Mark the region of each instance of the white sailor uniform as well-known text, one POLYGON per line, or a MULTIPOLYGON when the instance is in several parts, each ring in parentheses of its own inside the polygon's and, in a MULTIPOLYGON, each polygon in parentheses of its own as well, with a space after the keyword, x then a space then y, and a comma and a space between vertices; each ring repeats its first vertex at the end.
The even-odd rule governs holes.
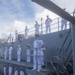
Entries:
POLYGON ((19 61, 20 63, 21 59, 21 47, 20 47, 18 48, 17 49, 17 61, 19 61))
POLYGON ((40 26, 37 22, 35 25, 35 34, 39 34, 39 28, 40 26))
POLYGON ((33 69, 38 69, 38 71, 42 69, 42 65, 41 52, 41 46, 44 44, 42 40, 38 39, 36 40, 35 40, 33 44, 34 48, 33 57, 33 69))
POLYGON ((14 75, 18 75, 18 70, 15 70, 14 73, 14 75))
POLYGON ((31 58, 30 60, 31 56, 30 49, 27 49, 27 62, 30 62, 31 58))
POLYGON ((12 60, 12 47, 10 47, 9 50, 9 60, 12 60))
POLYGON ((12 67, 10 65, 9 69, 9 73, 8 71, 9 75, 12 75, 12 67))
POLYGON ((61 30, 67 29, 67 20, 63 18, 61 20, 61 30))
POLYGON ((49 31, 50 34, 51 30, 51 26, 50 26, 52 22, 52 21, 49 17, 48 20, 47 18, 45 22, 46 26, 46 35, 49 31))
POLYGON ((5 61, 7 58, 7 48, 5 46, 4 57, 5 61))
POLYGON ((20 75, 24 75, 24 73, 21 69, 20 74, 20 75))
POLYGON ((46 49, 45 48, 41 48, 41 57, 42 65, 44 65, 44 52, 46 49))
POLYGON ((4 65, 4 75, 6 75, 6 67, 4 65))
POLYGON ((28 37, 28 34, 29 30, 26 26, 25 31, 25 39, 29 38, 28 37))

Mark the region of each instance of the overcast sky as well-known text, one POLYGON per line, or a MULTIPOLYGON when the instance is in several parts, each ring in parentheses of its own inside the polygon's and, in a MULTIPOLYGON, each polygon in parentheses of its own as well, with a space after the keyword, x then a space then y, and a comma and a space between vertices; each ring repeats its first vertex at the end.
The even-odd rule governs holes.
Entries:
MULTIPOLYGON (((30 27, 34 26, 36 19, 40 24, 40 19, 41 17, 45 19, 44 20, 46 19, 46 15, 48 15, 53 19, 57 17, 58 17, 58 16, 44 8, 40 6, 35 3, 31 2, 31 0, 0 0, 0 38, 5 37, 7 37, 10 33, 13 34, 14 34, 15 30, 18 30, 18 32, 23 31, 25 27, 26 26, 30 27)), ((62 0, 60 1, 62 2, 58 2, 61 0, 53 0, 52 1, 62 8, 66 8, 66 11, 71 12, 74 10, 75 4, 75 0, 62 0)))

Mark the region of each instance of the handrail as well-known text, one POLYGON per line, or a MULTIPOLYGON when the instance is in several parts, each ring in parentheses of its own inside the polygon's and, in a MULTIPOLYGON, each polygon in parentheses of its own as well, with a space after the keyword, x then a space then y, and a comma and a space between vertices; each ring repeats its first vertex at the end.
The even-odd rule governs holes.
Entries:
POLYGON ((59 74, 56 69, 52 62, 53 61, 50 62, 57 75, 59 75, 59 74))
MULTIPOLYGON (((66 37, 60 50, 58 54, 59 55, 62 50, 63 47, 66 42, 69 35, 71 31, 71 29, 70 29, 66 37)), ((69 48, 70 44, 71 46, 72 40, 73 39, 71 39, 66 49, 65 48, 65 52, 67 52, 69 48)), ((66 63, 69 57, 70 56, 68 56, 65 62, 66 63)), ((70 55, 70 54, 69 53, 69 55, 70 55)))
MULTIPOLYGON (((66 68, 63 64, 59 64, 63 69, 63 71, 67 74, 65 75, 70 75, 66 68)), ((60 61, 61 61, 59 57, 57 56, 53 56, 52 59, 55 58, 59 60, 60 61)), ((52 62, 52 61, 51 60, 51 62, 52 62)))
MULTIPOLYGON (((57 27, 58 27, 58 30, 56 30, 56 31, 59 31, 60 25, 59 23, 62 22, 60 21, 61 17, 57 17, 57 18, 53 19, 53 21, 51 25, 55 23, 54 21, 57 21, 57 27), (54 22, 54 23, 53 22, 54 22)), ((30 30, 29 32, 30 35, 33 35, 35 33, 33 32, 34 30, 33 29, 34 27, 32 26, 31 28, 29 28, 30 30), (32 31, 32 33, 30 33, 32 31)), ((15 34, 12 35, 12 38, 13 38, 13 42, 15 42, 15 34)), ((43 23, 42 22, 40 23, 41 26, 40 27, 43 26, 43 24, 45 24, 44 22, 43 23), (41 24, 42 24, 42 25, 41 24)), ((41 35, 44 33, 42 32, 43 31, 43 29, 41 30, 41 28, 40 28, 41 31, 40 32, 42 32, 41 35)), ((24 33, 24 30, 17 33, 22 33, 23 32, 24 33)), ((8 36, 3 39, 6 39, 7 40, 9 36, 8 36)), ((70 13, 73 16, 72 14, 73 14, 73 12, 70 13)), ((53 29, 55 29, 54 27, 53 29)), ((33 37, 33 36, 30 36, 33 37)), ((55 32, 55 31, 54 31, 55 32)), ((7 41, 8 42, 8 41, 7 41)))
POLYGON ((72 39, 71 39, 65 51, 66 53, 67 51, 68 50, 70 45, 71 45, 72 41, 72 39))
POLYGON ((71 29, 70 29, 62 45, 58 54, 59 55, 62 50, 63 47, 66 42, 69 35, 71 31, 71 29))
MULTIPOLYGON (((64 65, 67 66, 67 61, 69 61, 69 57, 71 56, 72 58, 71 53, 72 55, 72 50, 71 50, 68 56, 66 61, 65 61, 64 65)), ((70 57, 70 59, 71 59, 71 58, 70 57)))
MULTIPOLYGON (((59 31, 60 25, 59 23, 62 21, 60 19, 61 19, 61 17, 58 17, 58 18, 53 19, 53 22, 51 23, 51 26, 55 25, 55 24, 57 24, 58 30, 55 31, 59 31)), ((34 26, 31 27, 31 28, 29 28, 30 30, 29 30, 29 34, 32 34, 33 35, 34 34, 34 26), (32 33, 31 33, 32 32, 32 33)), ((42 23, 42 30, 41 30, 41 28, 40 29, 41 31, 40 32, 42 32, 43 35, 43 32, 42 31, 43 31, 43 26, 45 27, 44 25, 45 23, 44 22, 42 23)), ((21 33, 24 32, 24 30, 17 33, 21 33)), ((13 38, 15 34, 12 35, 13 38)), ((41 27, 41 23, 40 23, 40 27, 41 27)), ((8 37, 4 38, 7 39, 8 37)), ((72 14, 73 12, 69 14, 72 14)), ((55 29, 55 28, 54 28, 55 29)))

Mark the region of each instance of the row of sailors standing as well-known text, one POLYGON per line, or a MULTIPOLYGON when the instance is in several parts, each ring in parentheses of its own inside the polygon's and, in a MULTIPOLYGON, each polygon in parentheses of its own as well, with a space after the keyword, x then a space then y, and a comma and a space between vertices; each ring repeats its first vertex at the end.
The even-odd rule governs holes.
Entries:
POLYGON ((12 60, 12 47, 9 48, 9 52, 8 50, 5 46, 4 57, 5 61, 8 57, 9 60, 12 60), (9 54, 9 58, 8 56, 9 54), (7 55, 7 53, 8 53, 8 54, 7 55))
MULTIPOLYGON (((5 46, 4 57, 4 58, 6 61, 8 57, 9 60, 12 60, 12 52, 13 48, 11 47, 9 47, 9 51, 5 46)), ((17 50, 17 61, 19 61, 20 63, 21 59, 21 49, 20 45, 18 45, 17 50)))
MULTIPOLYGON (((51 26, 52 20, 53 19, 49 18, 48 14, 47 17, 47 18, 45 22, 46 28, 46 34, 49 33, 50 33, 51 29, 50 24, 51 26)), ((36 20, 35 25, 35 34, 40 34, 39 29, 40 29, 40 25, 36 20)))
MULTIPOLYGON (((52 21, 51 17, 50 19, 48 15, 47 18, 45 22, 46 28, 46 34, 51 32, 51 27, 50 26, 52 22, 52 21)), ((35 34, 40 34, 39 29, 40 31, 40 25, 36 20, 35 25, 35 34)), ((29 38, 28 37, 28 34, 29 30, 26 25, 25 27, 25 39, 29 38)), ((19 39, 18 38, 18 33, 16 29, 15 34, 16 35, 15 40, 19 39)))
MULTIPOLYGON (((48 33, 51 33, 51 26, 52 20, 53 19, 49 18, 48 14, 46 17, 48 18, 45 20, 46 31, 46 35, 48 33)), ((63 30, 67 29, 67 25, 68 21, 66 19, 62 18, 61 19, 61 30, 63 30)), ((39 34, 40 25, 36 20, 35 25, 35 34, 39 34)), ((65 11, 67 9, 64 8, 63 10, 65 11)), ((75 8, 73 13, 75 14, 75 8)), ((26 27, 27 31, 29 30, 27 29, 26 27)), ((28 31, 27 34, 28 36, 28 31)))
MULTIPOLYGON (((6 74, 11 75, 25 75, 25 74, 22 68, 20 69, 20 73, 17 68, 13 69, 11 65, 10 64, 7 71, 7 67, 5 66, 4 65, 3 72, 4 74, 2 75, 8 75, 6 74), (12 71, 14 70, 14 72, 12 71)), ((29 75, 29 74, 28 73, 28 75, 29 75)))
MULTIPOLYGON (((35 37, 35 41, 34 39, 33 46, 34 47, 33 50, 34 48, 33 53, 33 70, 39 69, 37 70, 40 71, 41 70, 43 65, 44 65, 44 49, 45 51, 44 43, 41 39, 40 41, 39 34, 36 34, 35 37), (37 67, 38 65, 38 69, 37 67)), ((27 54, 26 52, 27 56, 26 62, 27 60, 27 62, 31 62, 31 51, 30 53, 31 49, 30 44, 27 44, 27 54)), ((17 61, 20 62, 21 60, 21 49, 20 45, 18 45, 17 52, 17 61)), ((9 50, 9 60, 12 60, 12 47, 10 47, 9 50)), ((5 48, 5 52, 4 57, 5 61, 7 58, 7 48, 5 48)))
MULTIPOLYGON (((52 22, 52 19, 48 17, 50 16, 47 15, 47 18, 45 22, 46 28, 46 34, 51 32, 51 30, 50 26, 52 22)), ((35 34, 40 34, 39 31, 40 25, 36 20, 35 27, 35 34)))

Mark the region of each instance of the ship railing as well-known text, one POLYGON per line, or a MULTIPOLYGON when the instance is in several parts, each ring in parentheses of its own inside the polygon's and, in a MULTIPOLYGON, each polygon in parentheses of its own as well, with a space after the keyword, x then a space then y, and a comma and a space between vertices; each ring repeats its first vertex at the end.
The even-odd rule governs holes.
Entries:
POLYGON ((64 64, 61 62, 61 59, 58 56, 53 56, 50 63, 51 63, 51 65, 53 66, 53 69, 54 69, 57 75, 59 75, 59 72, 58 71, 61 68, 61 69, 66 75, 70 75, 69 72, 67 70, 64 64), (55 67, 53 63, 53 60, 57 60, 57 65, 59 65, 59 67, 55 67), (59 67, 61 67, 59 68, 59 67))
MULTIPOLYGON (((52 20, 52 22, 50 26, 51 30, 52 31, 47 33, 47 34, 55 32, 61 31, 61 23, 62 25, 61 21, 61 17, 59 17, 57 18, 52 20)), ((29 29, 28 36, 29 37, 25 37, 25 31, 22 31, 18 32, 18 36, 20 34, 24 35, 23 36, 22 40, 23 39, 27 39, 33 37, 34 37, 35 33, 35 26, 31 26, 33 27, 27 28, 29 29)), ((46 34, 46 26, 44 22, 42 22, 44 20, 42 20, 40 26, 39 30, 39 34, 42 35, 46 34)), ((71 22, 67 21, 67 28, 65 29, 69 29, 71 26, 70 27, 70 23, 71 22)), ((12 37, 13 38, 12 41, 15 42, 15 40, 16 42, 15 37, 17 35, 13 34, 12 37)), ((73 16, 74 15, 72 11, 71 15, 73 16)), ((5 38, 8 39, 9 35, 8 37, 5 38)), ((7 41, 10 42, 10 40, 7 41)), ((63 30, 64 30, 64 29, 63 28, 63 30)), ((9 37, 9 39, 10 39, 10 38, 9 37)))

